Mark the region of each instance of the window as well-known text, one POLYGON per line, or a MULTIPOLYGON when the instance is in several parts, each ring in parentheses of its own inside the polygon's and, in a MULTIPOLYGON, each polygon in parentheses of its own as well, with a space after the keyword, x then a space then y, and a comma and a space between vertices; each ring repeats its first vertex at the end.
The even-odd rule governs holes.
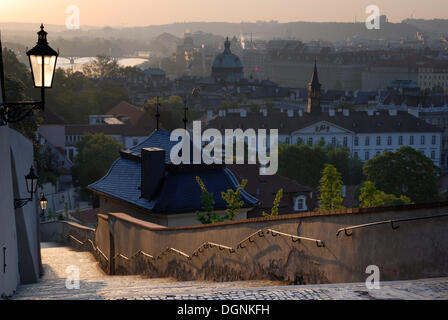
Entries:
POLYGON ((381 136, 377 136, 376 139, 376 144, 377 146, 381 145, 381 136))
POLYGON ((313 139, 314 138, 310 137, 308 139, 308 145, 312 146, 313 144, 313 139))
POLYGON ((387 141, 387 143, 388 145, 392 145, 392 136, 388 136, 387 141))
POLYGON ((332 137, 331 143, 333 144, 331 145, 336 145, 336 137, 332 137))
POLYGON ((425 136, 421 136, 421 145, 425 145, 425 136))
POLYGON ((307 210, 306 201, 306 197, 302 195, 294 198, 294 211, 303 211, 307 210))
POLYGON ((290 142, 289 136, 288 138, 287 136, 285 140, 286 144, 289 144, 290 142))
POLYGON ((399 136, 398 141, 398 143, 399 145, 403 145, 403 136, 399 136))
POLYGON ((432 137, 432 142, 431 140, 432 145, 435 145, 436 143, 436 137, 434 134, 432 137))
POLYGON ((365 144, 366 146, 370 145, 370 138, 371 137, 367 136, 365 138, 365 144))
POLYGON ((410 136, 409 144, 412 145, 414 145, 414 136, 410 136))
POLYGON ((434 160, 436 159, 436 155, 435 151, 431 151, 431 159, 434 160))
POLYGON ((343 145, 346 146, 347 146, 348 142, 348 138, 346 137, 344 137, 343 140, 343 145))
POLYGON ((295 142, 299 145, 303 144, 303 140, 300 136, 298 139, 297 137, 297 142, 295 142))
POLYGON ((368 151, 366 151, 365 154, 365 159, 366 161, 370 159, 369 158, 370 156, 368 151))
POLYGON ((354 153, 354 158, 359 158, 358 152, 356 150, 354 153))
POLYGON ((359 138, 357 137, 355 137, 354 140, 354 145, 357 146, 358 146, 359 142, 359 138))

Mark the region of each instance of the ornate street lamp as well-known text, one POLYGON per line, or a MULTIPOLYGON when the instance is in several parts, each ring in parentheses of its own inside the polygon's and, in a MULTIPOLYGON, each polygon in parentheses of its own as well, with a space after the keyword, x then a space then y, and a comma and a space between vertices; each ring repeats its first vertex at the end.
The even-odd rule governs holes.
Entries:
POLYGON ((47 208, 47 205, 48 201, 45 196, 44 193, 41 193, 40 204, 41 209, 44 213, 47 208))
POLYGON ((14 205, 15 209, 21 208, 22 207, 29 202, 33 200, 33 194, 36 192, 38 179, 39 177, 34 173, 34 169, 35 168, 31 167, 29 173, 25 176, 27 191, 30 195, 30 197, 28 198, 14 199, 14 205))
POLYGON ((44 193, 41 193, 40 203, 41 211, 41 221, 45 221, 45 210, 47 209, 47 205, 48 201, 45 196, 44 193))
POLYGON ((37 88, 41 88, 41 101, 9 102, 5 102, 4 76, 4 72, 2 55, 1 38, 0 41, 0 80, 2 87, 2 93, 3 103, 0 102, 0 125, 5 125, 23 120, 35 110, 44 110, 45 106, 45 88, 51 88, 53 82, 56 66, 57 58, 59 54, 48 45, 47 38, 47 34, 42 23, 38 35, 38 41, 35 47, 27 52, 29 59, 34 87, 37 88))

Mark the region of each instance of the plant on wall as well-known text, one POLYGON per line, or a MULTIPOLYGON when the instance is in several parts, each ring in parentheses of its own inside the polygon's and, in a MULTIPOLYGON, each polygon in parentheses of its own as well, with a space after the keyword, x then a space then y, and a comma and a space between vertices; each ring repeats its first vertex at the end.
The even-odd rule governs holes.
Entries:
POLYGON ((214 210, 214 206, 215 202, 213 198, 213 193, 208 192, 204 183, 200 177, 196 175, 196 180, 200 187, 202 192, 201 195, 201 200, 205 214, 204 214, 199 211, 196 212, 196 215, 199 221, 203 224, 215 223, 224 221, 224 217, 219 216, 214 210))
POLYGON ((221 192, 222 199, 226 201, 227 205, 226 214, 226 218, 230 220, 234 220, 234 217, 237 215, 244 204, 244 202, 240 200, 240 194, 242 190, 246 187, 248 181, 244 178, 241 183, 242 184, 239 184, 236 191, 229 189, 225 192, 221 192))
POLYGON ((273 204, 273 206, 270 213, 265 213, 267 212, 263 211, 262 214, 264 217, 269 217, 278 216, 278 210, 280 203, 281 200, 283 196, 283 190, 281 187, 276 194, 273 204))

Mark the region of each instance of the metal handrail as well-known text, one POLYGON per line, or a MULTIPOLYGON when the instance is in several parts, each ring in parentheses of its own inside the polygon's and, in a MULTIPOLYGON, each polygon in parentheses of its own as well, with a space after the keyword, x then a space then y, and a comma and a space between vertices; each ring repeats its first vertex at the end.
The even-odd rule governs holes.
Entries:
POLYGON ((391 224, 392 229, 395 230, 399 228, 399 226, 393 224, 395 223, 411 221, 428 219, 435 218, 448 217, 448 214, 443 214, 439 215, 427 216, 423 217, 407 218, 391 220, 388 220, 370 223, 359 225, 348 227, 338 229, 336 236, 340 236, 339 235, 343 230, 346 236, 351 236, 353 232, 349 233, 346 231, 357 229, 373 226, 387 224, 391 224))
POLYGON ((267 229, 267 232, 270 233, 274 237, 280 234, 281 235, 291 237, 291 240, 294 242, 298 242, 302 240, 315 242, 317 247, 325 247, 325 245, 324 241, 317 239, 310 238, 298 236, 293 236, 295 235, 288 234, 270 229, 267 229))
POLYGON ((95 245, 91 239, 87 239, 87 240, 83 242, 72 235, 70 234, 67 236, 72 239, 82 245, 83 245, 88 242, 90 242, 94 250, 99 252, 107 261, 109 261, 108 257, 95 245))

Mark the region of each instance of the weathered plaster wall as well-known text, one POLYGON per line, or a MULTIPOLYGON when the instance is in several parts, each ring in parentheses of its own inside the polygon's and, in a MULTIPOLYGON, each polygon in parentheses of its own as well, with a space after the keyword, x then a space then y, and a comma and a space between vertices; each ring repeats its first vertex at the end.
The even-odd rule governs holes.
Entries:
POLYGON ((121 213, 100 215, 96 232, 96 244, 111 263, 107 263, 108 272, 118 274, 145 274, 151 276, 173 276, 183 280, 204 279, 220 281, 254 279, 273 279, 305 284, 320 283, 358 282, 367 280, 366 267, 374 264, 380 268, 382 281, 448 276, 448 217, 419 220, 398 223, 399 228, 395 230, 388 224, 354 230, 350 238, 343 233, 336 237, 337 230, 344 227, 386 220, 429 216, 448 213, 448 203, 437 204, 317 213, 307 213, 224 223, 214 225, 174 228, 157 227, 121 213), (323 240, 325 247, 319 242, 296 238, 297 236, 323 240))
POLYGON ((2 125, 0 129, 0 295, 11 295, 16 288, 18 283, 28 283, 37 282, 40 276, 41 266, 39 232, 39 216, 35 199, 19 209, 14 210, 14 198, 29 198, 29 194, 26 189, 25 177, 33 163, 33 149, 32 142, 16 131, 2 125), (6 248, 4 255, 2 249, 6 248))
POLYGON ((17 239, 14 208, 13 201, 14 196, 12 182, 11 161, 9 143, 9 128, 4 126, 0 126, 0 211, 0 296, 3 295, 9 296, 13 293, 19 283, 20 279, 18 267, 18 260, 17 239))

